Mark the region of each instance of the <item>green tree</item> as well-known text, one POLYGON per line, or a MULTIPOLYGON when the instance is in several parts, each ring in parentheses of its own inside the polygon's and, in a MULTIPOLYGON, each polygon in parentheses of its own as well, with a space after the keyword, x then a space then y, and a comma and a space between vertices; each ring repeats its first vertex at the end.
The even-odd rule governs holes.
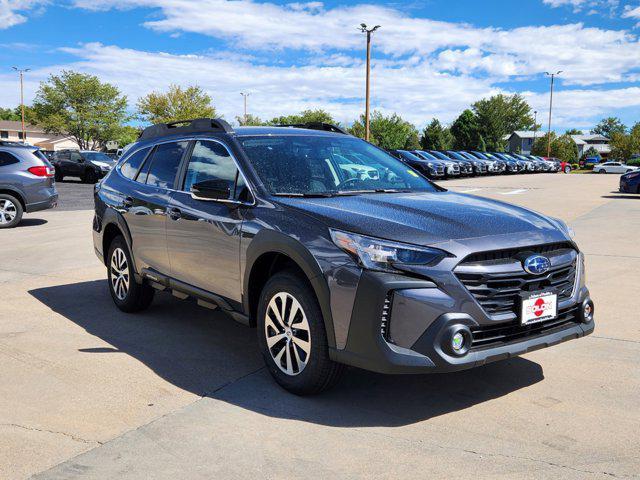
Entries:
POLYGON ((466 108, 462 113, 453 123, 450 128, 451 133, 453 137, 453 148, 457 150, 475 150, 479 148, 481 135, 480 134, 474 113, 470 110, 466 108))
POLYGON ((423 130, 420 142, 422 148, 426 150, 446 150, 452 148, 453 138, 450 129, 443 127, 439 120, 434 118, 423 130))
POLYGON ((153 92, 139 99, 137 103, 138 116, 141 120, 152 124, 173 122, 201 118, 216 118, 216 111, 212 103, 211 97, 199 86, 189 86, 185 88, 172 83, 166 93, 153 92))
MULTIPOLYGON (((559 137, 553 132, 551 132, 551 156, 555 157, 567 162, 574 163, 577 161, 578 155, 578 148, 576 144, 570 136, 565 134, 559 137)), ((547 149, 549 134, 545 134, 537 139, 532 148, 532 155, 547 156, 547 149)))
POLYGON ((625 134, 627 130, 626 126, 622 122, 619 118, 615 117, 609 117, 601 120, 591 132, 593 134, 602 135, 610 139, 611 139, 614 134, 625 134))
POLYGON ((135 142, 141 133, 141 129, 128 125, 123 126, 117 131, 112 139, 118 143, 118 147, 121 148, 131 143, 135 142))
POLYGON ((16 113, 15 109, 5 108, 0 108, 0 120, 9 121, 17 121, 21 120, 21 115, 20 113, 16 113))
POLYGON ((600 156, 599 152, 593 147, 589 147, 583 154, 581 158, 583 160, 589 157, 591 157, 600 156))
POLYGON ((582 131, 574 128, 573 128, 565 131, 565 134, 568 135, 582 135, 583 133, 582 131))
MULTIPOLYGON (((385 149, 413 149, 417 148, 418 143, 418 132, 414 125, 403 119, 395 113, 389 116, 384 116, 380 111, 375 111, 371 113, 370 126, 370 140, 373 144, 385 149)), ((355 121, 348 131, 353 135, 364 139, 365 133, 365 118, 362 114, 360 119, 355 121)))
POLYGON ((610 144, 611 148, 610 158, 623 161, 628 161, 635 155, 640 154, 640 121, 633 126, 628 134, 622 133, 613 133, 610 144))
POLYGON ((33 113, 35 121, 49 133, 71 136, 81 149, 98 149, 103 147, 107 141, 112 140, 127 118, 127 99, 119 92, 118 88, 110 84, 101 82, 96 76, 69 71, 64 71, 59 75, 51 75, 47 81, 41 82, 33 104, 33 113))
POLYGON ((276 117, 269 121, 268 124, 273 125, 290 125, 294 124, 317 123, 317 122, 338 125, 338 122, 335 121, 331 114, 321 109, 312 110, 308 109, 303 111, 298 114, 276 117))
POLYGON ((479 133, 484 139, 487 149, 492 150, 503 150, 507 142, 502 138, 516 130, 528 130, 532 128, 534 124, 534 118, 531 114, 531 108, 520 94, 508 95, 498 94, 487 99, 483 99, 473 104, 472 108, 475 115, 479 133))
POLYGON ((247 114, 246 121, 245 120, 244 116, 236 116, 236 120, 240 126, 260 126, 265 125, 268 123, 263 121, 258 117, 251 114, 247 114))

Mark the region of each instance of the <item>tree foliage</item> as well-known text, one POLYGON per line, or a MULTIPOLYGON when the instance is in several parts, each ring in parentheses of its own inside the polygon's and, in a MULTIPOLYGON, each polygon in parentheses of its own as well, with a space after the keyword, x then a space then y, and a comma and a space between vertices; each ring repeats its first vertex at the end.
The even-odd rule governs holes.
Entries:
POLYGON ((331 114, 322 109, 313 110, 309 109, 303 111, 298 114, 276 117, 269 121, 268 124, 273 125, 289 125, 293 124, 316 123, 316 122, 333 124, 334 125, 339 125, 332 116, 331 114))
POLYGON ((589 157, 593 157, 600 156, 599 152, 592 146, 591 146, 584 152, 581 158, 583 160, 589 157))
POLYGON ((34 120, 49 133, 71 136, 81 149, 98 149, 103 147, 107 141, 112 140, 128 117, 126 96, 121 95, 117 87, 100 81, 96 76, 69 71, 64 71, 59 75, 51 75, 47 81, 41 82, 34 101, 33 108, 34 120))
POLYGON ((121 126, 112 139, 113 141, 117 142, 119 148, 121 148, 136 141, 140 134, 141 130, 133 126, 125 125, 126 126, 121 126))
POLYGON ((449 128, 443 127, 439 120, 434 118, 423 130, 421 139, 420 140, 421 147, 426 150, 447 150, 451 148, 454 140, 449 128))
POLYGON ((637 122, 631 129, 628 134, 622 133, 613 133, 610 144, 611 148, 610 158, 623 161, 628 161, 633 157, 640 154, 640 122, 637 122))
POLYGON ((240 116, 236 116, 236 120, 240 126, 260 126, 268 124, 256 116, 251 114, 247 114, 246 119, 245 119, 244 115, 240 116))
MULTIPOLYGON (((394 113, 387 117, 377 110, 371 113, 370 124, 370 142, 384 149, 415 149, 419 147, 418 136, 418 132, 414 125, 394 113)), ((348 131, 353 135, 362 138, 365 136, 365 116, 361 115, 360 119, 355 121, 348 131)))
POLYGON ((531 114, 531 108, 522 96, 518 94, 510 95, 498 94, 487 99, 483 99, 473 104, 472 108, 475 115, 479 134, 483 137, 487 150, 503 150, 507 141, 502 138, 511 133, 516 130, 528 130, 532 128, 534 124, 534 118, 531 114))
POLYGON ((482 136, 480 134, 476 118, 472 110, 466 109, 461 114, 453 123, 450 128, 451 133, 453 137, 453 148, 457 150, 477 150, 480 146, 482 136))
POLYGON ((184 88, 173 83, 165 93, 157 92, 153 92, 139 99, 137 103, 137 107, 138 115, 141 120, 152 124, 161 123, 166 123, 201 118, 216 118, 216 111, 212 103, 211 97, 199 86, 189 86, 184 88))
MULTIPOLYGON (((551 149, 550 156, 572 163, 576 163, 578 156, 578 148, 576 144, 570 136, 566 134, 559 137, 553 132, 551 132, 551 149)), ((537 139, 533 145, 531 153, 534 155, 547 156, 547 149, 549 134, 547 133, 537 139)))
POLYGON ((20 106, 16 109, 4 108, 0 108, 0 120, 9 121, 17 121, 21 120, 20 106))
POLYGON ((593 134, 602 135, 610 139, 612 138, 614 134, 625 134, 627 130, 626 126, 622 122, 619 118, 615 117, 609 117, 601 120, 591 132, 593 134))
POLYGON ((568 135, 582 135, 583 133, 582 131, 574 128, 573 128, 565 131, 565 134, 568 135))

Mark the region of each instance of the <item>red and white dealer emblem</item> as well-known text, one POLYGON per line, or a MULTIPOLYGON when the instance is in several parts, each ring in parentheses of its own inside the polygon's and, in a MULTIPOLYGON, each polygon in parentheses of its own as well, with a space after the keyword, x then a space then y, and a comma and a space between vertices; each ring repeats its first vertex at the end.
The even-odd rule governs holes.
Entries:
POLYGON ((522 307, 522 324, 527 324, 534 323, 551 319, 557 317, 557 295, 549 292, 545 292, 543 293, 537 294, 523 300, 522 307))

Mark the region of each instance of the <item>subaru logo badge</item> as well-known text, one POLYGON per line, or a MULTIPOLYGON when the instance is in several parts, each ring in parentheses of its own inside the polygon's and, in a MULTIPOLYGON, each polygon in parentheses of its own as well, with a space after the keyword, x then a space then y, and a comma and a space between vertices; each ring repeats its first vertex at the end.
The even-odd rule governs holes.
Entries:
POLYGON ((529 257, 524 260, 523 265, 524 270, 529 273, 535 275, 540 275, 546 273, 550 269, 551 265, 550 260, 546 257, 539 255, 535 255, 529 257))

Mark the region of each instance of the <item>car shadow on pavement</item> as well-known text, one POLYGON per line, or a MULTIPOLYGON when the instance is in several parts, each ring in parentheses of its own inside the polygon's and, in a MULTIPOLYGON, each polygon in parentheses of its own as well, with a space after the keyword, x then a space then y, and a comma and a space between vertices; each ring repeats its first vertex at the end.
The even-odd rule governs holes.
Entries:
POLYGON ((613 194, 611 195, 602 195, 602 198, 611 199, 640 199, 640 195, 636 194, 613 194))
POLYGON ((106 281, 90 281, 30 290, 30 294, 51 309, 101 340, 88 341, 78 352, 83 355, 129 355, 141 362, 162 378, 182 389, 229 403, 264 415, 338 427, 396 426, 410 424, 460 410, 503 396, 541 381, 544 377, 541 366, 524 358, 516 358, 467 371, 448 374, 388 376, 352 368, 348 369, 340 384, 331 391, 312 397, 298 397, 285 392, 272 381, 259 354, 255 331, 238 323, 221 313, 200 307, 191 302, 178 300, 165 293, 158 294, 149 310, 139 314, 125 314, 116 309, 109 295, 106 281))
POLYGON ((48 221, 44 219, 38 218, 23 218, 17 226, 19 228, 24 227, 39 226, 48 223, 48 221))

